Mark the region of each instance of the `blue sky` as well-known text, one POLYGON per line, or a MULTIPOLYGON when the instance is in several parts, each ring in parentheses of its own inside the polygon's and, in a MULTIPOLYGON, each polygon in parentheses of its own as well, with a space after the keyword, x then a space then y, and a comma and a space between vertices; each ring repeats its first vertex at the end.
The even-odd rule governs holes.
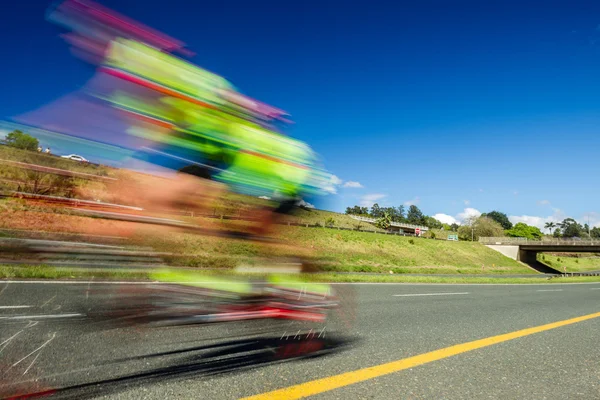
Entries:
MULTIPOLYGON (((304 1, 204 2, 180 0, 165 2, 113 0, 101 3, 186 42, 197 54, 192 61, 229 79, 246 94, 289 111, 296 123, 288 132, 312 145, 323 156, 327 168, 339 178, 338 190, 326 207, 339 211, 352 204, 396 205, 415 203, 426 213, 450 221, 469 214, 497 209, 533 225, 570 216, 600 225, 598 176, 600 65, 600 2, 444 1, 392 2, 304 1)), ((67 47, 57 36, 57 30, 43 19, 48 1, 33 0, 4 6, 0 26, 3 42, 1 117, 10 118, 50 102, 81 87, 94 73, 70 55, 67 47)))

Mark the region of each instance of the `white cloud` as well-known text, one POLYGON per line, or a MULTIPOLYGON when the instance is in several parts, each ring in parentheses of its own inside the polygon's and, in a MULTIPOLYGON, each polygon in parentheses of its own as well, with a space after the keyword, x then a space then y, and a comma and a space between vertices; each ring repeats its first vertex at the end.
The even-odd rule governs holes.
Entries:
POLYGON ((366 207, 370 207, 376 202, 381 199, 385 198, 388 195, 377 193, 372 193, 374 194, 369 194, 362 196, 360 201, 360 205, 366 207))
POLYGON ((404 202, 403 205, 407 207, 413 205, 418 205, 420 202, 420 198, 418 196, 411 200, 409 200, 404 202))
POLYGON ((463 212, 459 213, 456 217, 456 219, 462 222, 467 219, 474 217, 476 218, 480 216, 482 213, 478 210, 477 209, 468 207, 463 210, 463 212))
POLYGON ((537 202, 539 204, 537 205, 544 206, 549 205, 551 204, 549 200, 544 200, 546 199, 542 200, 541 200, 537 202))
POLYGON ((337 194, 337 188, 343 184, 343 180, 342 180, 338 177, 335 175, 331 174, 328 176, 329 177, 322 180, 321 189, 326 192, 332 194, 337 194))
POLYGON ((342 184, 343 182, 340 178, 335 175, 331 175, 330 179, 330 183, 335 186, 338 186, 342 184))
POLYGON ((439 213, 432 216, 432 217, 445 224, 452 225, 452 224, 457 223, 458 225, 458 220, 455 218, 449 215, 441 213, 439 213))
POLYGON ((322 187, 322 190, 328 193, 333 194, 337 194, 337 188, 331 185, 326 185, 322 187))
POLYGON ((475 208, 467 207, 462 212, 457 214, 456 216, 452 216, 447 214, 442 213, 438 213, 432 216, 434 218, 443 223, 450 225, 454 223, 460 224, 464 222, 464 221, 473 217, 479 217, 481 214, 481 212, 475 208))
POLYGON ((547 222, 552 222, 556 223, 560 222, 566 218, 566 216, 561 210, 557 208, 553 208, 554 214, 550 216, 544 217, 527 215, 515 216, 508 216, 509 220, 514 224, 521 222, 532 226, 536 226, 542 230, 546 229, 544 227, 547 222))
POLYGON ((469 200, 465 200, 463 201, 466 206, 469 206, 470 205, 470 201, 469 200))
POLYGON ((314 209, 316 207, 312 204, 304 201, 305 200, 300 200, 298 203, 298 205, 303 207, 310 208, 314 209))
POLYGON ((355 181, 348 181, 344 183, 343 187, 346 188, 361 188, 365 187, 359 182, 355 181))

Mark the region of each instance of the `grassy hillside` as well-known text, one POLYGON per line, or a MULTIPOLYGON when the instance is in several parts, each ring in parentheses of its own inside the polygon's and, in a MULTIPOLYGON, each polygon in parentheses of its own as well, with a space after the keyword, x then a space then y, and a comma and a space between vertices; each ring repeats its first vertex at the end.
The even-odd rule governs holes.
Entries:
POLYGON ((90 174, 94 174, 102 176, 112 176, 116 170, 111 168, 87 163, 82 163, 70 160, 64 159, 60 157, 51 155, 13 148, 8 146, 0 145, 0 159, 33 164, 49 167, 69 170, 77 172, 81 172, 90 174))
MULTIPOLYGON (((468 274, 494 273, 503 274, 517 274, 534 273, 530 269, 478 243, 445 241, 322 228, 310 228, 281 226, 277 235, 289 244, 276 247, 270 250, 270 255, 291 257, 302 254, 318 260, 322 270, 352 272, 436 273, 443 274, 459 273, 468 274)), ((175 253, 175 257, 167 257, 166 261, 175 265, 211 268, 232 268, 241 264, 258 264, 266 248, 257 243, 199 236, 194 234, 175 231, 158 231, 152 226, 143 226, 130 223, 90 218, 72 215, 67 211, 52 213, 49 209, 29 207, 21 201, 5 200, 0 202, 0 228, 25 230, 32 229, 49 232, 64 232, 113 236, 133 235, 132 243, 149 246, 157 251, 175 253)), ((230 228, 245 222, 200 218, 186 218, 206 227, 217 229, 230 228)))
MULTIPOLYGON (((530 269, 478 243, 455 242, 331 229, 281 226, 277 236, 289 244, 269 249, 270 255, 287 257, 302 254, 318 260, 322 270, 352 272, 467 274, 495 273, 499 274, 534 273, 530 269)), ((32 205, 26 202, 14 200, 1 200, 0 205, 0 228, 101 235, 133 237, 132 243, 148 245, 156 250, 177 254, 165 260, 175 265, 211 268, 230 268, 243 264, 257 264, 265 254, 266 248, 254 243, 199 236, 175 231, 159 232, 152 226, 140 226, 131 223, 96 219, 73 215, 70 211, 32 205)), ((0 189, 15 190, 13 180, 40 180, 41 184, 56 186, 52 195, 64 195, 110 201, 111 194, 103 183, 74 178, 54 177, 48 174, 31 173, 2 165, 0 169, 0 189)), ((17 161, 99 175, 116 177, 125 184, 136 175, 105 167, 83 164, 46 155, 0 146, 0 159, 17 161)), ((381 231, 372 225, 360 222, 346 215, 320 210, 301 210, 288 218, 290 222, 325 225, 332 219, 335 227, 381 231)), ((232 194, 223 199, 211 212, 216 215, 246 215, 250 208, 269 203, 265 200, 232 194)), ((203 226, 217 229, 230 228, 247 223, 196 217, 191 219, 203 226)), ((436 231, 436 238, 446 238, 448 232, 436 231)), ((5 231, 2 235, 11 235, 5 231)))
POLYGON ((583 254, 579 255, 574 253, 567 256, 563 255, 557 256, 558 255, 542 254, 538 254, 538 260, 562 272, 564 271, 563 267, 566 267, 567 272, 577 272, 600 271, 600 257, 592 256, 588 254, 583 254))

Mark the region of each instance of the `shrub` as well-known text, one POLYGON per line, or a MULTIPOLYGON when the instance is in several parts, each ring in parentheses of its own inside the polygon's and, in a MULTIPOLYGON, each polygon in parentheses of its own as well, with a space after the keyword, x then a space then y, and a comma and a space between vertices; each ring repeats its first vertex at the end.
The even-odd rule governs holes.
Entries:
POLYGON ((325 226, 329 227, 333 227, 335 224, 335 219, 331 217, 329 217, 325 219, 325 226))
POLYGON ((35 151, 39 145, 39 141, 34 137, 28 134, 22 132, 18 130, 15 130, 7 135, 5 140, 7 145, 13 147, 25 150, 35 151))
POLYGON ((415 241, 414 243, 414 239, 410 238, 408 242, 412 245, 414 245, 415 241))

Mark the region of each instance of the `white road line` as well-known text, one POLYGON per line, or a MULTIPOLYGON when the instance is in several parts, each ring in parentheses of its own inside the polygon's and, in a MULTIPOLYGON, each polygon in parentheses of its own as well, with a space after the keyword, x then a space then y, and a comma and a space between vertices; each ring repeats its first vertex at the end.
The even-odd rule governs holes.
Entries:
POLYGON ((0 317, 0 320, 11 320, 32 319, 44 319, 63 318, 67 318, 79 316, 83 316, 83 314, 77 313, 68 313, 70 314, 64 313, 66 314, 57 314, 35 315, 16 316, 12 317, 0 317))
POLYGON ((590 288, 590 290, 600 290, 600 288, 590 288))
POLYGON ((433 293, 413 294, 400 294, 392 295, 393 296, 398 297, 402 297, 421 296, 431 296, 450 295, 466 295, 470 293, 468 292, 458 292, 454 293, 433 293))
POLYGON ((556 292, 563 291, 563 289, 539 289, 541 290, 537 290, 537 292, 556 292))
POLYGON ((16 306, 0 306, 0 309, 19 309, 26 308, 30 308, 33 306, 25 305, 20 305, 16 306))

